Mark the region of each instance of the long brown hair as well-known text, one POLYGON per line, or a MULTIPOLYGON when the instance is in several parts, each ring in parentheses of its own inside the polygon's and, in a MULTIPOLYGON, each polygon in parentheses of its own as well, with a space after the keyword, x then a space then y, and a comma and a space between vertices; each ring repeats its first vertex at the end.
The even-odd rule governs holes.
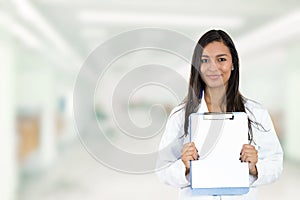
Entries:
MULTIPOLYGON (((226 103, 226 112, 245 112, 245 107, 244 105, 246 101, 239 91, 239 60, 237 51, 234 44, 232 40, 228 34, 221 30, 210 30, 203 35, 199 40, 194 50, 191 67, 191 70, 189 82, 188 92, 187 96, 183 102, 185 106, 184 136, 187 136, 188 132, 189 122, 189 117, 191 113, 195 113, 198 109, 201 102, 201 94, 205 89, 206 85, 200 75, 201 62, 201 58, 203 53, 203 49, 210 43, 216 41, 221 42, 226 45, 229 49, 232 57, 233 68, 228 82, 228 86, 226 90, 226 96, 224 100, 226 103)), ((248 127, 249 129, 248 134, 248 138, 251 143, 253 137, 251 125, 252 121, 248 118, 248 127)))

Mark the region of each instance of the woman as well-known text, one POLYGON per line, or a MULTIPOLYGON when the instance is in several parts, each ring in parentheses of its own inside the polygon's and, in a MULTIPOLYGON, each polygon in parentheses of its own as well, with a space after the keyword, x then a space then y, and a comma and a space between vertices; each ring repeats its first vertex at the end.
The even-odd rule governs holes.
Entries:
POLYGON ((278 178, 282 171, 283 152, 277 137, 270 117, 267 111, 258 103, 248 99, 242 96, 239 91, 239 58, 234 44, 228 34, 221 30, 210 30, 201 37, 194 51, 192 62, 188 93, 187 97, 182 104, 173 109, 169 117, 160 146, 160 152, 158 164, 161 169, 158 173, 159 178, 167 184, 175 187, 180 188, 179 199, 257 199, 257 195, 256 186, 270 183, 274 181, 278 178), (190 167, 190 161, 198 159, 199 155, 194 143, 189 141, 188 131, 190 114, 196 112, 246 112, 248 116, 248 136, 249 144, 244 144, 241 150, 241 154, 240 161, 249 163, 249 178, 250 190, 247 194, 236 196, 206 196, 192 195, 190 187, 189 175, 190 167))

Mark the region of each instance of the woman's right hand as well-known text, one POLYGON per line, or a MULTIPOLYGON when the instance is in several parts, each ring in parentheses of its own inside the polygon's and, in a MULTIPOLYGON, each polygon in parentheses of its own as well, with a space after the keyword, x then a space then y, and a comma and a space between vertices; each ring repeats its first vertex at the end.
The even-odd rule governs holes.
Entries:
POLYGON ((198 153, 198 152, 194 143, 195 142, 190 142, 192 143, 188 143, 184 144, 184 145, 181 152, 181 159, 184 164, 186 168, 186 176, 189 173, 190 169, 190 161, 193 160, 197 160, 199 156, 198 153))

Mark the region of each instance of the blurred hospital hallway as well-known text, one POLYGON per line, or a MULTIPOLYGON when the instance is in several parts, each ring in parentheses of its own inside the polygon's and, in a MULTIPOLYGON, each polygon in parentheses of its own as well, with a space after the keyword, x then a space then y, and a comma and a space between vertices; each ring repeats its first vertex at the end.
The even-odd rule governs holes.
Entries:
MULTIPOLYGON (((177 190, 162 184, 157 178, 155 174, 139 175, 129 175, 114 171, 105 167, 92 158, 85 150, 79 142, 75 142, 69 149, 64 152, 59 160, 49 170, 42 174, 37 174, 31 178, 23 181, 23 186, 19 192, 18 200, 38 200, 42 199, 49 200, 63 200, 67 199, 78 200, 87 199, 91 200, 106 199, 112 200, 129 199, 140 199, 149 200, 156 199, 160 200, 177 198, 177 190)), ((285 163, 284 171, 279 181, 273 184, 261 187, 259 191, 259 199, 264 200, 270 199, 275 200, 280 200, 293 199, 297 194, 300 183, 300 169, 299 165, 289 163, 285 163)))
MULTIPOLYGON (((283 174, 276 183, 260 188, 260 199, 293 199, 300 184, 299 114, 300 90, 300 0, 255 0, 249 1, 231 0, 225 1, 213 0, 207 1, 189 0, 11 0, 0 0, 0 156, 0 200, 74 200, 85 199, 89 200, 140 199, 176 199, 178 191, 159 182, 155 174, 135 175, 117 172, 102 165, 96 158, 105 157, 105 164, 123 164, 119 170, 136 172, 135 160, 122 156, 120 152, 143 159, 150 155, 153 162, 170 111, 186 97, 192 53, 196 42, 202 34, 211 29, 222 29, 229 33, 233 39, 239 54, 240 64, 240 91, 246 97, 259 102, 269 110, 278 137, 284 150, 285 162, 283 174), (113 148, 107 148, 107 144, 113 144, 113 148)), ((155 169, 151 164, 140 162, 149 171, 155 169)))
MULTIPOLYGON (((22 187, 18 194, 18 200, 63 200, 67 199, 78 200, 86 199, 91 200, 122 200, 133 199, 154 200, 177 199, 178 190, 165 185, 159 181, 155 174, 138 175, 126 174, 114 171, 106 167, 99 163, 88 154, 79 141, 74 141, 67 150, 64 151, 59 159, 51 166, 51 170, 46 171, 42 174, 37 174, 32 177, 23 180, 22 187)), ((283 174, 277 182, 272 184, 260 187, 259 192, 259 200, 280 200, 293 199, 297 196, 300 183, 300 165, 285 162, 283 174)))

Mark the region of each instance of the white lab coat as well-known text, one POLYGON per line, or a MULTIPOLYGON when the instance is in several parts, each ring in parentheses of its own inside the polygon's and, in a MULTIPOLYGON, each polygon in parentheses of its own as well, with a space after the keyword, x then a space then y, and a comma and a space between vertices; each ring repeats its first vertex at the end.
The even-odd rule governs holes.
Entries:
MULTIPOLYGON (((180 188, 179 199, 190 200, 211 200, 215 199, 246 200, 257 200, 257 192, 256 187, 262 185, 274 182, 280 175, 282 171, 283 153, 281 146, 279 142, 270 117, 266 109, 264 108, 258 103, 248 99, 245 104, 246 112, 252 120, 261 124, 267 132, 255 126, 252 126, 254 143, 252 143, 258 151, 258 161, 256 165, 258 173, 258 177, 253 177, 251 174, 249 180, 250 186, 250 190, 246 195, 226 196, 198 196, 192 195, 190 187, 189 175, 185 176, 185 166, 181 160, 181 152, 183 145, 189 141, 189 137, 182 137, 184 134, 184 109, 178 110, 185 105, 178 106, 173 109, 168 119, 164 133, 162 137, 159 149, 160 151, 158 158, 157 166, 159 169, 157 172, 158 177, 165 183, 176 188, 180 188)), ((202 113, 208 111, 204 98, 203 98, 200 106, 198 112, 202 113)))

